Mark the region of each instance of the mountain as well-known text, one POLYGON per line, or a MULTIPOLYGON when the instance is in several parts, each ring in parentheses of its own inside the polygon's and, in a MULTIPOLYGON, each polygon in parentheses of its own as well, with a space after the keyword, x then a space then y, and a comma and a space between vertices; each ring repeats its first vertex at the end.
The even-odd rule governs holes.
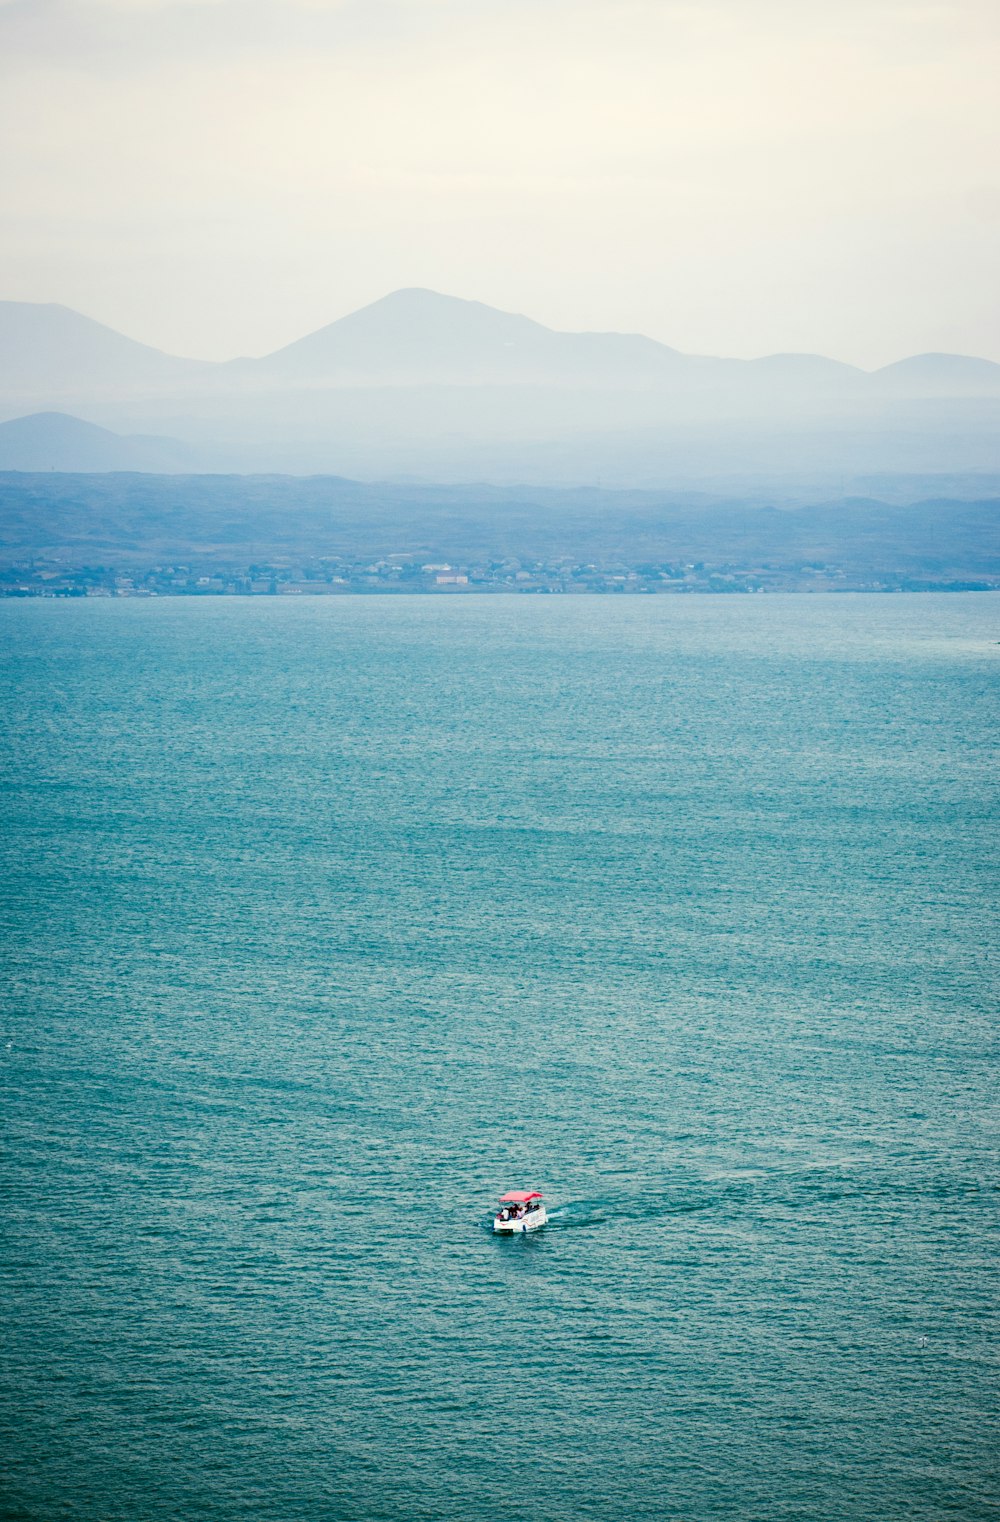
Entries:
POLYGON ((380 385, 446 384, 615 385, 642 386, 678 375, 686 359, 677 351, 639 335, 556 332, 528 318, 423 289, 404 289, 393 293, 261 359, 235 362, 242 372, 265 384, 280 380, 297 384, 380 385))
POLYGON ((942 353, 926 353, 898 361, 875 372, 869 377, 871 389, 886 395, 929 398, 995 396, 1000 395, 1000 365, 986 359, 942 353))
POLYGON ((133 340, 63 305, 0 301, 0 398, 11 397, 19 407, 36 397, 51 401, 65 396, 115 394, 131 390, 155 390, 182 385, 213 369, 211 365, 172 356, 133 340))
MULTIPOLYGON (((175 460, 182 441, 198 453, 190 468, 296 473, 331 472, 362 477, 648 486, 725 480, 837 480, 852 475, 991 472, 1000 469, 1000 364, 954 355, 919 355, 871 374, 816 354, 777 354, 754 360, 688 355, 637 334, 558 332, 521 315, 418 288, 393 293, 262 358, 213 363, 183 360, 133 341, 63 307, 0 302, 0 417, 43 412, 71 413, 120 436, 168 435, 154 447, 175 460)), ((115 469, 149 458, 150 443, 71 440, 74 453, 54 436, 36 441, 42 453, 15 457, 33 460, 107 458, 115 469)))
POLYGON ((709 397, 724 405, 770 402, 778 397, 822 400, 864 397, 1000 396, 1000 364, 959 355, 920 355, 871 372, 816 354, 779 353, 749 361, 687 354, 640 335, 599 332, 560 332, 520 315, 416 287, 392 293, 260 359, 234 361, 222 368, 224 376, 251 380, 257 386, 349 387, 476 386, 525 386, 641 392, 650 390, 709 397))
POLYGON ((1000 366, 984 359, 946 354, 917 355, 870 373, 816 354, 777 354, 750 361, 686 354, 638 334, 555 331, 527 317, 420 288, 398 290, 261 358, 216 363, 178 358, 131 339, 64 306, 0 301, 0 398, 160 394, 178 400, 189 394, 239 395, 246 389, 283 392, 291 388, 345 388, 437 386, 527 386, 565 390, 652 391, 704 395, 725 405, 778 396, 923 398, 927 397, 1000 396, 1000 366))
POLYGON ((0 424, 0 471, 37 472, 98 472, 137 471, 167 473, 192 468, 196 462, 195 451, 173 439, 147 436, 123 436, 66 414, 46 411, 22 417, 0 424))

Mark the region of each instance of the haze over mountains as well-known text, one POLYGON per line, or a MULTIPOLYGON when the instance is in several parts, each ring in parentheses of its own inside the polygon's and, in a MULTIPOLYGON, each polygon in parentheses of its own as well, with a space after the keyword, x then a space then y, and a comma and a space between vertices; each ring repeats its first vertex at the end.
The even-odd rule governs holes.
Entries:
POLYGON ((396 292, 263 358, 213 363, 164 354, 61 306, 0 302, 0 420, 0 470, 101 469, 329 472, 359 477, 652 486, 680 483, 798 483, 799 488, 875 474, 990 473, 1000 471, 1000 364, 954 355, 917 355, 871 373, 817 355, 775 355, 752 361, 686 355, 640 335, 556 332, 524 317, 419 289, 396 292), (73 424, 75 419, 107 431, 101 436, 73 424))

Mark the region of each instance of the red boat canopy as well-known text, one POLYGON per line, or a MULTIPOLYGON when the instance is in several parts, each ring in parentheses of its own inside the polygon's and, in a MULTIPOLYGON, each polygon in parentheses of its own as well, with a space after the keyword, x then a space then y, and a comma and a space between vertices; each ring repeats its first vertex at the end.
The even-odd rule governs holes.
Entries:
POLYGON ((523 1204, 535 1199, 542 1199, 542 1194, 536 1191, 529 1192, 519 1191, 511 1191, 502 1196, 500 1200, 500 1204, 514 1203, 519 1204, 523 1204))

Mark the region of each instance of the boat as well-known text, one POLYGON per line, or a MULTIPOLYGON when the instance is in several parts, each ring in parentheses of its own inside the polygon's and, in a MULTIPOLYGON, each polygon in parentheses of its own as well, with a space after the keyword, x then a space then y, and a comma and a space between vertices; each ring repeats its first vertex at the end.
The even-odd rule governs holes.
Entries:
POLYGON ((534 1191, 512 1191, 502 1195, 493 1223, 494 1233, 513 1233, 533 1231, 545 1225, 547 1217, 541 1193, 534 1191))

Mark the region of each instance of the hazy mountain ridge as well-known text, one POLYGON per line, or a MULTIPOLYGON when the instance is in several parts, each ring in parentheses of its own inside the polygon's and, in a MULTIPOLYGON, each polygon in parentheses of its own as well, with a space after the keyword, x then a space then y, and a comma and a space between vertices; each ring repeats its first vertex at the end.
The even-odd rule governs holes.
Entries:
POLYGON ((43 412, 0 423, 0 471, 114 472, 133 471, 160 473, 195 469, 199 463, 196 450, 175 439, 159 436, 121 435, 64 413, 43 412))
POLYGON ((686 354, 639 334, 555 331, 529 318, 470 301, 416 288, 396 291, 262 357, 216 362, 182 359, 142 344, 64 306, 0 301, 0 392, 9 395, 29 386, 64 386, 90 382, 159 386, 179 379, 226 383, 235 377, 294 384, 502 384, 512 382, 570 385, 621 383, 639 386, 709 375, 720 377, 786 375, 850 387, 867 377, 881 393, 927 395, 927 387, 971 387, 969 394, 1000 394, 1000 364, 979 358, 945 354, 913 355, 871 372, 816 354, 779 353, 751 360, 686 354))
POLYGON ((926 403, 886 410, 878 424, 863 416, 834 419, 836 426, 760 427, 752 422, 695 422, 613 428, 600 400, 567 432, 550 393, 540 392, 533 409, 523 393, 423 389, 389 395, 384 390, 337 392, 338 408, 324 417, 302 417, 287 397, 284 412, 260 417, 252 437, 220 433, 212 419, 190 420, 188 439, 94 430, 102 445, 96 457, 86 423, 74 434, 60 415, 42 414, 0 425, 0 470, 83 470, 204 471, 244 474, 346 475, 365 480, 427 481, 453 485, 489 481, 499 486, 594 487, 766 493, 779 500, 814 501, 844 493, 889 492, 891 499, 912 501, 941 491, 967 499, 991 492, 999 474, 1000 403, 976 403, 971 423, 969 405, 926 403), (465 422, 465 431, 446 436, 441 431, 448 420, 465 422))
MULTIPOLYGON (((403 289, 260 358, 213 363, 180 359, 135 342, 64 307, 0 303, 0 417, 62 411, 121 435, 166 436, 175 441, 158 462, 134 442, 104 456, 106 467, 339 473, 376 479, 395 474, 433 480, 534 480, 558 484, 602 480, 611 485, 651 485, 724 476, 1000 470, 1000 364, 959 355, 917 355, 870 373, 818 355, 777 354, 750 361, 684 354, 640 335, 556 332, 529 318, 427 291, 403 289)), ((40 468, 79 466, 86 454, 70 455, 57 438, 48 457, 40 429, 34 455, 11 456, 9 438, 0 445, 0 469, 24 460, 40 468)))
POLYGON ((214 369, 211 364, 170 355, 130 338, 105 325, 61 305, 0 301, 0 396, 58 396, 64 393, 148 388, 153 390, 190 382, 214 369))
POLYGON ((417 384, 555 384, 575 387, 591 384, 646 385, 675 374, 685 357, 674 350, 640 335, 557 332, 529 318, 420 289, 408 289, 391 294, 259 360, 238 362, 242 373, 266 384, 279 377, 292 383, 408 385, 417 384))

